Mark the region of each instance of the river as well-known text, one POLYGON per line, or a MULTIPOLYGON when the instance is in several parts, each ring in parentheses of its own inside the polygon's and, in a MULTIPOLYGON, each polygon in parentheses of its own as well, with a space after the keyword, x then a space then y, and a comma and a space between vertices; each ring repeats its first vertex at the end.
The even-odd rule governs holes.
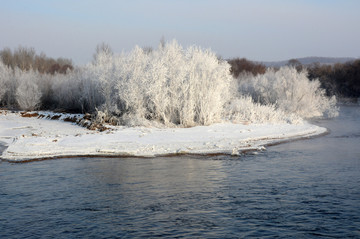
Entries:
POLYGON ((0 238, 131 238, 135 237, 202 238, 313 238, 360 238, 360 106, 341 106, 340 117, 328 120, 318 120, 313 123, 330 129, 328 135, 306 140, 301 140, 269 147, 266 151, 234 157, 226 156, 194 156, 143 158, 68 158, 27 163, 16 163, 0 162, 0 238))

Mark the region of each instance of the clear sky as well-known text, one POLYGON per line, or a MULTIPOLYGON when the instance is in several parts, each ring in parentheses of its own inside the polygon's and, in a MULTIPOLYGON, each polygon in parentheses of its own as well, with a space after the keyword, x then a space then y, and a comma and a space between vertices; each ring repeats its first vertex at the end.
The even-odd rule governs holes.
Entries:
POLYGON ((96 45, 102 42, 108 43, 115 52, 130 51, 135 45, 156 47, 163 36, 167 40, 175 39, 184 46, 197 45, 211 49, 224 58, 245 57, 251 60, 266 61, 274 61, 309 56, 350 57, 360 57, 360 0, 191 0, 44 0, 0 0, 0 48, 9 47, 13 49, 19 46, 34 47, 37 53, 43 52, 52 57, 64 57, 73 59, 75 64, 83 64, 91 61, 96 45))

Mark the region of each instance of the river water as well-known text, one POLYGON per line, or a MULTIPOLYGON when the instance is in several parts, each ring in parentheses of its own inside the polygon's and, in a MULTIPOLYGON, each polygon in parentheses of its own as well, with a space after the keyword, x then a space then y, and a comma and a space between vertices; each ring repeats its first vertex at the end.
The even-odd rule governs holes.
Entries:
POLYGON ((270 147, 266 151, 237 157, 221 156, 138 158, 68 158, 19 164, 0 162, 0 238, 117 238, 150 237, 189 238, 241 238, 245 237, 264 238, 360 238, 360 106, 342 106, 339 118, 329 120, 318 120, 315 124, 330 128, 330 134, 316 138, 292 142, 270 147))

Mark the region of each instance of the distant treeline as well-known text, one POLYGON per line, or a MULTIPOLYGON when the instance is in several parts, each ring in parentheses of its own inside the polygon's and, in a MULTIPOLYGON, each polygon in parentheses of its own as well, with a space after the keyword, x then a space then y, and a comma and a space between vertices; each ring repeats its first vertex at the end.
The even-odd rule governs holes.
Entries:
MULTIPOLYGON (((308 65, 303 65, 296 59, 289 60, 287 65, 290 66, 295 67, 299 72, 305 70, 308 72, 308 76, 310 80, 319 79, 321 85, 329 96, 335 95, 341 98, 360 98, 360 60, 351 61, 346 63, 328 64, 322 64, 316 63, 308 65)), ((248 60, 244 58, 236 58, 228 60, 231 67, 230 71, 234 78, 238 78, 243 74, 247 74, 251 73, 255 76, 259 74, 264 74, 267 69, 265 65, 248 60)))
POLYGON ((322 87, 326 89, 328 95, 335 95, 340 97, 359 98, 360 96, 360 60, 355 60, 355 61, 342 64, 328 65, 313 64, 307 67, 309 79, 314 79, 318 78, 322 85, 322 87))
POLYGON ((4 64, 12 69, 18 68, 23 71, 28 71, 31 69, 40 73, 54 74, 57 73, 65 74, 69 70, 73 70, 72 60, 63 58, 54 59, 46 56, 43 52, 39 56, 36 52, 34 48, 29 48, 20 46, 13 51, 9 48, 5 48, 0 51, 0 59, 4 64))
POLYGON ((266 66, 262 64, 253 62, 244 58, 236 58, 228 60, 228 62, 231 66, 230 70, 233 77, 238 78, 240 74, 245 73, 250 73, 254 75, 255 76, 259 74, 264 74, 266 71, 266 66))

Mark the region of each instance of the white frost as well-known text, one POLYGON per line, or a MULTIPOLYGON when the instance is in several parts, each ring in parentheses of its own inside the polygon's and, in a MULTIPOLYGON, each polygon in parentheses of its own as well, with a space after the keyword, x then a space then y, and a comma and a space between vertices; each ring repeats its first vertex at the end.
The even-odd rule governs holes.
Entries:
POLYGON ((151 157, 155 156, 181 153, 200 154, 207 154, 220 153, 236 155, 245 150, 260 150, 269 144, 300 138, 313 136, 325 133, 327 129, 304 122, 300 124, 252 124, 246 125, 242 124, 222 123, 205 126, 200 126, 189 128, 161 128, 129 127, 119 126, 103 132, 91 131, 71 123, 46 119, 30 118, 23 118, 17 113, 8 113, 0 112, 0 141, 4 142, 8 147, 2 154, 0 158, 11 161, 20 161, 56 157, 94 155, 99 156, 140 156, 151 157))

